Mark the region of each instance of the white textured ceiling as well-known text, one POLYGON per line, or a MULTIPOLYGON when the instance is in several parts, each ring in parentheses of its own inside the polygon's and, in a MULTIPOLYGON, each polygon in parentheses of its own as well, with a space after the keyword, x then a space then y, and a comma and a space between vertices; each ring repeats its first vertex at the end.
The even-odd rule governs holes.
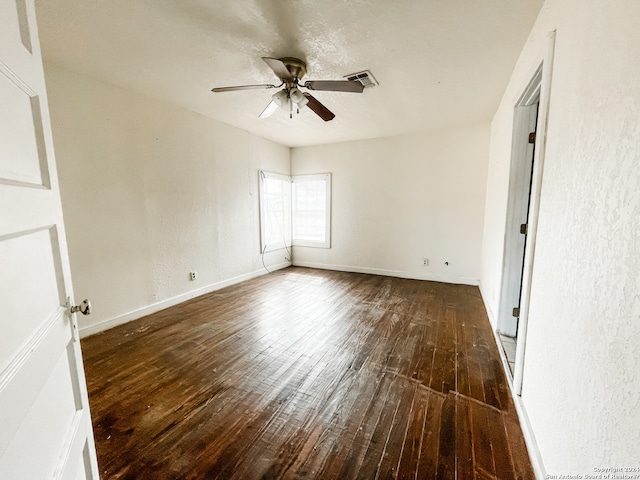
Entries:
POLYGON ((301 146, 393 135, 491 120, 513 67, 542 4, 542 0, 36 0, 43 58, 75 71, 176 104, 288 146, 301 146), (314 96, 336 114, 336 119, 325 123, 307 108, 292 120, 282 109, 266 120, 257 118, 276 90, 255 90, 212 94, 211 87, 261 83, 280 83, 260 57, 296 57, 308 62, 306 80, 341 79, 345 75, 369 68, 381 85, 360 93, 313 92, 314 96))

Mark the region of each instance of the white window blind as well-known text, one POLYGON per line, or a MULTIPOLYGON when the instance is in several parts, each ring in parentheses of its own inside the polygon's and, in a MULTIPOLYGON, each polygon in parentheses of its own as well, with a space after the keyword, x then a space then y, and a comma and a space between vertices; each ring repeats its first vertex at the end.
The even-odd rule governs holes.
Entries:
POLYGON ((306 246, 330 248, 330 232, 331 192, 331 173, 311 175, 298 175, 292 177, 292 242, 294 246, 306 246))
POLYGON ((262 253, 291 246, 291 180, 289 176, 270 172, 260 171, 259 174, 261 249, 262 253))
POLYGON ((297 175, 292 177, 281 174, 259 171, 261 249, 262 253, 291 246, 301 246, 330 248, 331 244, 330 232, 331 192, 331 174, 297 175))

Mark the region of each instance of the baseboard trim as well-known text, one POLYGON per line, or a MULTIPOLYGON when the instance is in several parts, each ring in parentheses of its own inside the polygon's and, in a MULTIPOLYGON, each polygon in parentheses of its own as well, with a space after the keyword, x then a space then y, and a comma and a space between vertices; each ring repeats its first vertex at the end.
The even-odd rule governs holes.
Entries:
MULTIPOLYGON (((126 313, 113 318, 104 320, 98 323, 87 326, 79 329, 79 336, 83 338, 129 322, 173 306, 196 297, 254 278, 267 274, 267 270, 261 269, 208 285, 152 304, 126 313)), ((290 262, 282 262, 275 265, 269 265, 271 271, 279 270, 291 266, 290 262)))
POLYGON ((294 258, 293 266, 339 271, 379 275, 410 279, 433 281, 447 283, 479 286, 479 279, 446 275, 432 274, 417 274, 413 272, 390 270, 353 266, 327 264, 312 262, 296 261, 294 258))
POLYGON ((490 304, 485 294, 482 283, 480 283, 479 288, 484 307, 491 324, 492 330, 494 330, 494 334, 497 327, 496 318, 494 314, 492 309, 490 308, 490 304))
POLYGON ((537 480, 548 479, 540 451, 521 396, 515 393, 506 355, 501 347, 501 343, 497 327, 493 328, 496 323, 491 310, 489 308, 481 286, 480 287, 481 297, 486 311, 492 325, 491 329, 493 333, 502 362, 512 398, 514 403, 531 463, 537 480))

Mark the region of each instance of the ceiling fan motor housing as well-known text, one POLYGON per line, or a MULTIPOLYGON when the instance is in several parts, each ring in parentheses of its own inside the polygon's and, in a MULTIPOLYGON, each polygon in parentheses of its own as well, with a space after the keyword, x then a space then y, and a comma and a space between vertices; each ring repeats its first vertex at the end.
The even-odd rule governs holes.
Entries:
POLYGON ((297 80, 301 80, 306 73, 306 63, 299 59, 292 57, 286 57, 278 59, 283 62, 291 74, 292 77, 297 80))

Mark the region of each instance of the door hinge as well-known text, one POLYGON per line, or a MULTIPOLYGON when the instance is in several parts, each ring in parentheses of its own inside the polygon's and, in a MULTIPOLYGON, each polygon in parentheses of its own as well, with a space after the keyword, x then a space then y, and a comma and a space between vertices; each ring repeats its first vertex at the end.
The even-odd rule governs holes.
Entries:
POLYGON ((528 233, 528 224, 525 223, 520 225, 520 233, 524 235, 527 235, 528 233))
POLYGON ((530 144, 534 144, 536 139, 536 132, 534 131, 529 133, 528 142, 530 144))
POLYGON ((519 317, 520 315, 520 309, 519 307, 515 307, 514 309, 513 307, 512 316, 515 317, 519 317))

